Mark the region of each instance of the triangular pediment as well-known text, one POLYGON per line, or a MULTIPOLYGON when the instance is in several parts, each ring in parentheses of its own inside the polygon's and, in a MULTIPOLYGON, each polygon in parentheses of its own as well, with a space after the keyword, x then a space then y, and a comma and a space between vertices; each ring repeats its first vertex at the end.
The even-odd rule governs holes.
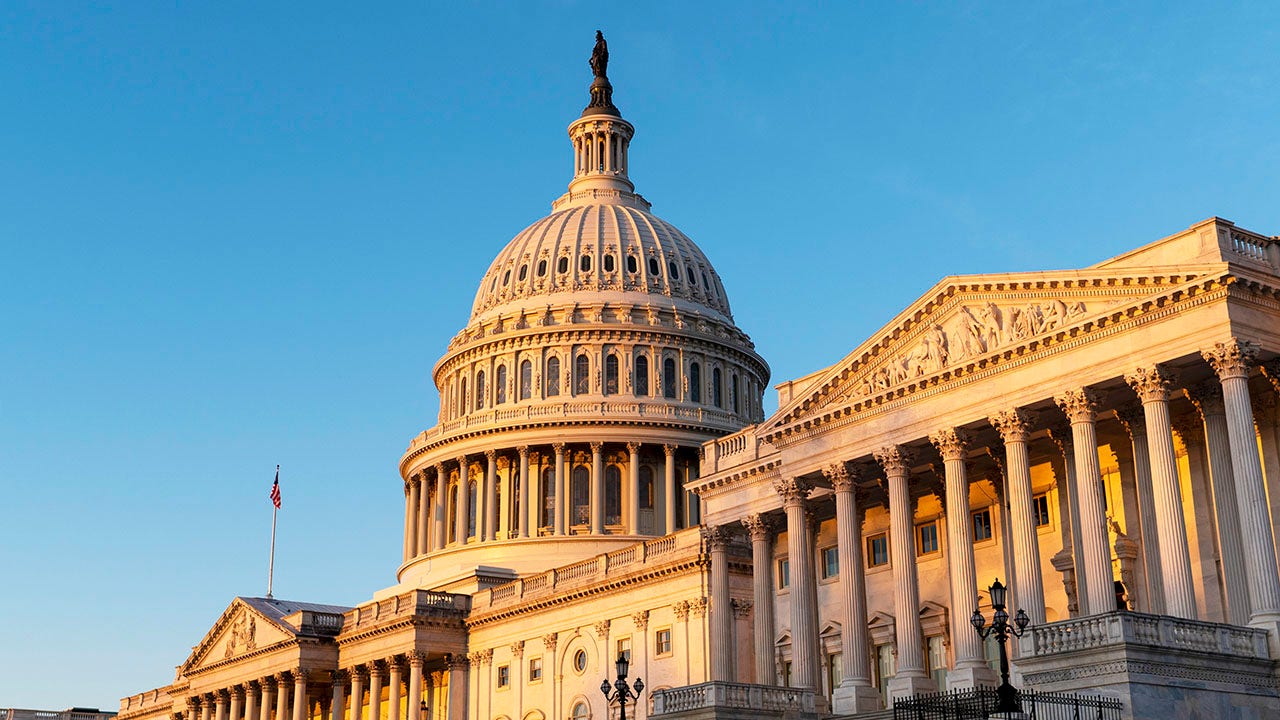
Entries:
POLYGON ((228 607, 194 650, 182 667, 184 674, 216 663, 220 663, 295 639, 294 634, 288 626, 280 624, 257 609, 243 599, 238 597, 228 607))
POLYGON ((981 366, 1034 345, 1096 327, 1120 311, 1134 308, 1141 312, 1152 300, 1226 274, 1227 264, 1182 267, 1099 269, 1047 273, 959 276, 945 278, 856 349, 810 382, 761 426, 763 434, 804 421, 834 408, 884 397, 892 397, 976 365, 981 366))

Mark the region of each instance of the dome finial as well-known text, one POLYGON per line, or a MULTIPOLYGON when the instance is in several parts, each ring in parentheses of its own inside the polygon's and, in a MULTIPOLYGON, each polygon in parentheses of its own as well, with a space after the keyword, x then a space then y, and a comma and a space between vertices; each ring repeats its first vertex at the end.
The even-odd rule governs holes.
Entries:
POLYGON ((601 31, 596 30, 596 40, 589 63, 593 73, 594 79, 590 87, 590 101, 582 116, 595 115, 610 115, 621 118, 620 111, 612 104, 612 87, 607 78, 607 68, 609 56, 607 43, 601 31))

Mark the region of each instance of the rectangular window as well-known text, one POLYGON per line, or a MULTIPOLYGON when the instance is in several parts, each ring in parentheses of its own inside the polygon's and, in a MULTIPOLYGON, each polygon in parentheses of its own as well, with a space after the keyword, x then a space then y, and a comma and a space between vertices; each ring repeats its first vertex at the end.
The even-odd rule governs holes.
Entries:
POLYGON ((510 679, 510 674, 509 665, 502 665, 497 668, 497 688, 503 688, 508 687, 510 679))
POLYGON ((655 632, 655 655, 659 656, 670 655, 672 652, 671 630, 668 628, 660 629, 655 632))
POLYGON ((837 547, 831 547, 825 548, 820 551, 822 564, 821 565, 822 579, 829 579, 837 577, 839 573, 839 565, 837 547))
POLYGON ((943 636, 928 636, 926 640, 928 671, 934 681, 939 692, 947 690, 947 662, 945 642, 943 636))
POLYGON ((779 558, 777 561, 777 585, 780 590, 789 588, 789 562, 787 558, 779 558))
POLYGON ((938 552, 939 548, 938 525, 936 521, 925 524, 916 527, 917 555, 922 556, 938 552))
POLYGON ((784 661, 782 665, 782 685, 785 687, 791 687, 791 675, 792 663, 789 661, 784 661))
POLYGON ((625 657, 629 663, 631 659, 631 641, 630 637, 618 639, 616 643, 616 652, 614 656, 615 661, 619 657, 625 657))
POLYGON ((993 535, 992 528, 991 514, 989 509, 985 509, 972 513, 973 531, 973 539, 975 543, 985 540, 991 539, 993 535))
POLYGON ((876 687, 880 692, 883 704, 888 708, 888 689, 889 681, 896 675, 896 667, 895 646, 891 643, 890 644, 876 645, 874 649, 876 678, 876 687))
POLYGON ((528 676, 529 682, 536 682, 542 680, 542 658, 540 657, 530 658, 528 676))
POLYGON ((1041 494, 1033 497, 1032 506, 1034 522, 1037 527, 1046 527, 1050 525, 1050 519, 1048 498, 1047 494, 1041 494))
POLYGON ((842 653, 837 652, 828 654, 827 659, 827 698, 830 699, 834 690, 841 682, 843 673, 842 666, 842 653))
POLYGON ((867 538, 867 562, 869 567, 877 567, 889 564, 889 555, 887 535, 884 532, 867 538))

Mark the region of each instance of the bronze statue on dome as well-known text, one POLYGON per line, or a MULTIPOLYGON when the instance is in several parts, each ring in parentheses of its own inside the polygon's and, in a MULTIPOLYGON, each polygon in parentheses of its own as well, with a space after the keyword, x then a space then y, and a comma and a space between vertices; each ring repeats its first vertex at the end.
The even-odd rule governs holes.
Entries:
POLYGON ((607 66, 608 62, 608 47, 601 31, 597 29, 596 36, 596 40, 589 63, 595 77, 606 77, 607 66))

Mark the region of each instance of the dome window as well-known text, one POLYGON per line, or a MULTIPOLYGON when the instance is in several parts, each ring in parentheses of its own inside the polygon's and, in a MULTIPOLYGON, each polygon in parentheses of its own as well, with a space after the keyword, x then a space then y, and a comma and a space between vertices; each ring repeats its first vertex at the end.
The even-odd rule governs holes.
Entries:
POLYGON ((615 258, 611 255, 606 255, 603 260, 603 268, 605 272, 613 272, 615 269, 615 258))
POLYGON ((495 396, 495 404, 504 404, 506 401, 507 369, 505 365, 498 365, 496 373, 495 396))
POLYGON ((702 277, 702 282, 704 287, 709 291, 711 291, 711 285, 709 282, 708 277, 704 271, 701 275, 702 277))
POLYGON ((558 262, 557 268, 557 272, 561 274, 567 273, 569 268, 569 261, 568 257, 561 257, 558 262))
POLYGON ((627 272, 634 275, 638 270, 638 263, 637 258, 633 255, 628 255, 626 259, 627 272))
POLYGON ((580 271, 585 272, 590 272, 592 264, 590 255, 583 255, 580 259, 580 271))
POLYGON ((686 277, 688 277, 691 284, 696 282, 696 277, 693 270, 691 265, 687 264, 685 266, 686 277))
POLYGON ((510 270, 508 269, 504 274, 502 283, 504 287, 509 285, 510 277, 510 270))
POLYGON ((690 398, 691 402, 701 402, 702 396, 700 384, 700 364, 696 362, 690 363, 689 376, 690 398))
POLYGON ((518 276, 518 280, 522 282, 527 279, 528 271, 528 265, 524 263, 520 268, 518 276))
POLYGON ((713 368, 712 377, 712 392, 713 404, 718 408, 723 408, 722 371, 718 368, 713 368))
POLYGON ((740 405, 739 378, 736 372, 731 375, 731 382, 729 387, 730 395, 730 400, 734 414, 740 413, 740 405))
POLYGON ((485 405, 486 386, 485 385, 485 372, 482 370, 477 373, 475 387, 475 407, 478 411, 484 409, 485 405))
POLYGON ((559 358, 552 357, 547 360, 545 379, 545 396, 550 397, 559 395, 560 374, 560 363, 559 358))
POLYGON ((577 356, 574 367, 574 394, 578 395, 589 393, 589 359, 585 353, 577 356))
POLYGON ((677 264, 673 261, 670 261, 668 265, 671 280, 679 280, 679 273, 677 264))
POLYGON ((641 355, 635 358, 634 375, 634 386, 635 394, 642 397, 649 395, 649 362, 646 356, 641 355))
POLYGON ((547 261, 544 259, 539 261, 537 268, 537 277, 545 277, 547 270, 547 261))
POLYGON ((610 354, 606 357, 605 366, 605 386, 604 390, 605 394, 617 394, 619 382, 619 363, 617 354, 610 354))
POLYGON ((659 276, 661 273, 661 266, 657 259, 651 257, 648 262, 649 274, 653 276, 659 276))
POLYGON ((617 465, 608 465, 605 471, 605 525, 616 526, 622 524, 622 484, 621 471, 617 465))
POLYGON ((523 360, 520 366, 520 386, 518 391, 520 400, 530 400, 532 388, 532 363, 528 360, 523 360))

